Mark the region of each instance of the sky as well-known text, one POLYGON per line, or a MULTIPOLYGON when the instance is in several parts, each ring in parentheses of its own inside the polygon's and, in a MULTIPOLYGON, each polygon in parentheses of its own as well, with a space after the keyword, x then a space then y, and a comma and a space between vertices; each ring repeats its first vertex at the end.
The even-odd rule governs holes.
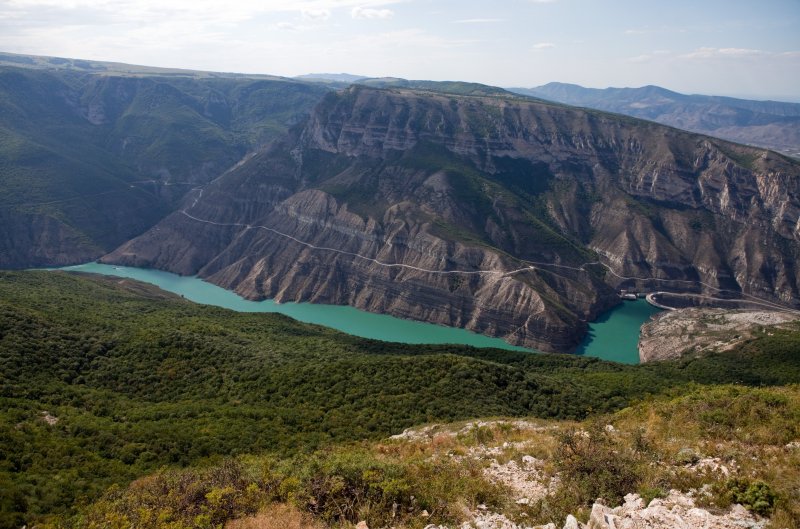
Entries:
POLYGON ((314 72, 349 73, 373 77, 469 81, 507 87, 532 87, 556 80, 591 87, 658 85, 681 92, 800 101, 800 0, 387 0, 0 0, 0 51, 192 69, 291 76, 314 72))

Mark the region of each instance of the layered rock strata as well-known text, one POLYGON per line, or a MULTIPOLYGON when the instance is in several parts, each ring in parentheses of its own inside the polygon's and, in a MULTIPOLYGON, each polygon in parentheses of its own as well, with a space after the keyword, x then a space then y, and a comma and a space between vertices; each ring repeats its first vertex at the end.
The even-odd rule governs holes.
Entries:
POLYGON ((621 117, 509 97, 467 97, 428 92, 354 87, 325 97, 302 127, 296 128, 289 137, 189 197, 183 209, 105 258, 107 262, 156 267, 183 274, 195 274, 250 298, 349 304, 367 310, 459 327, 502 337, 513 343, 546 350, 569 351, 581 340, 587 320, 616 303, 616 287, 700 292, 724 298, 748 293, 785 304, 798 304, 800 237, 800 165, 776 154, 621 117))

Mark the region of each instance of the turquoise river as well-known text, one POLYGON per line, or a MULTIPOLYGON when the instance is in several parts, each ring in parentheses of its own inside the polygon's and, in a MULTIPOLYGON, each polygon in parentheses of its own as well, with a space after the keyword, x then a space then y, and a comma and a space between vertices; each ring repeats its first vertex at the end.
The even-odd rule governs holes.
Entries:
MULTIPOLYGON (((327 326, 357 336, 395 342, 438 344, 442 343, 463 344, 478 347, 493 347, 521 351, 529 351, 523 348, 510 345, 498 338, 492 338, 461 329, 405 320, 386 315, 373 314, 347 306, 300 303, 276 303, 272 300, 256 301, 247 300, 232 292, 216 286, 195 277, 187 277, 155 270, 113 266, 95 263, 64 267, 63 270, 85 272, 130 278, 149 283, 198 303, 217 306, 243 312, 277 312, 304 322, 327 326)), ((640 326, 659 310, 642 300, 627 301, 602 315, 597 321, 591 324, 587 337, 576 353, 629 364, 639 363, 637 345, 640 326)))

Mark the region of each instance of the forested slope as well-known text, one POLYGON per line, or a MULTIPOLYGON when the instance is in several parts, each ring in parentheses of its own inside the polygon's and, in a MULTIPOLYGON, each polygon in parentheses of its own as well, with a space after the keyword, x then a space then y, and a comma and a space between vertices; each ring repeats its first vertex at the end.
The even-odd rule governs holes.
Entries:
POLYGON ((94 498, 112 483, 124 483, 164 465, 187 465, 241 453, 293 453, 348 440, 381 438, 415 424, 497 415, 579 419, 595 413, 615 411, 648 394, 683 391, 694 383, 784 384, 800 381, 800 334, 789 331, 759 338, 735 352, 667 363, 631 366, 562 355, 520 353, 455 346, 416 346, 365 340, 271 314, 244 314, 191 303, 147 285, 127 280, 52 272, 1 272, 0 279, 0 477, 4 528, 36 516, 73 509, 74 503, 94 498))

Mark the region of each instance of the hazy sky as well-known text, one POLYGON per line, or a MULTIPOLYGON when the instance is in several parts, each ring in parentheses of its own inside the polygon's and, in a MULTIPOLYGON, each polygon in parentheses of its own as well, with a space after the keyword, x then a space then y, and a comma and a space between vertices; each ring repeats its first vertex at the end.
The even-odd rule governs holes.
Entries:
POLYGON ((502 86, 535 86, 551 81, 571 82, 593 87, 659 85, 682 92, 765 97, 800 100, 800 0, 403 0, 75 0, 0 0, 0 51, 113 61, 159 66, 291 76, 312 72, 345 72, 370 76, 393 76, 416 79, 473 81, 502 86))

